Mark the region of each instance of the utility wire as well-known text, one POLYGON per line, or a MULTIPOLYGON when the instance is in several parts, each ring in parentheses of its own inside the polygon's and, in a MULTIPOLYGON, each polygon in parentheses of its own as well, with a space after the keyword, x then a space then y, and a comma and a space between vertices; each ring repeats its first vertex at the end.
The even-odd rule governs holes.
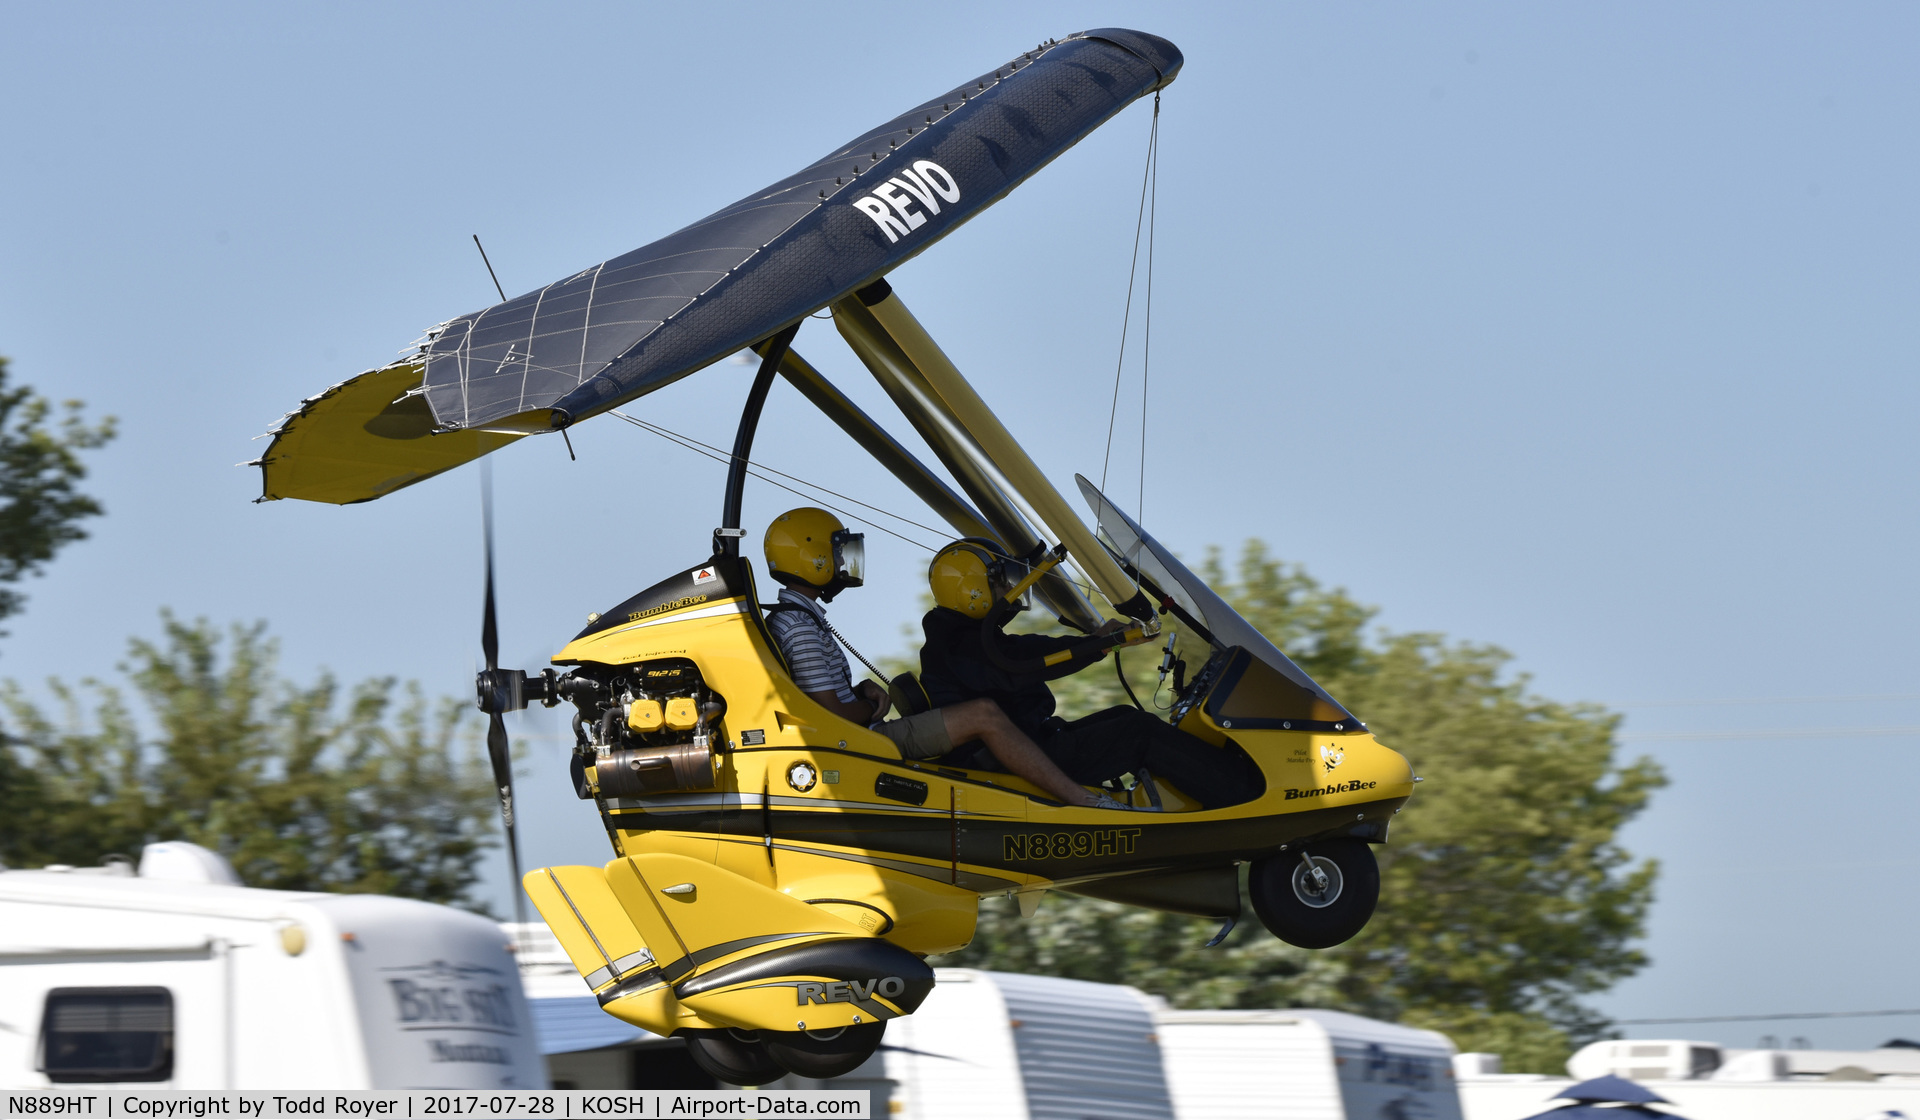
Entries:
POLYGON ((1740 1015, 1672 1018, 1619 1019, 1610 1021, 1616 1025, 1648 1025, 1693 1024, 1735 1022, 1762 1022, 1766 1021, 1911 1016, 1920 1016, 1920 1009, 1897 1009, 1895 1010, 1824 1012, 1806 1012, 1758 1015, 1740 1015))
POLYGON ((1870 694, 1779 697, 1685 699, 1618 702, 1610 706, 1621 708, 1657 708, 1707 706, 1737 706, 1816 703, 1842 703, 1920 700, 1920 693, 1896 693, 1892 694, 1870 694))
POLYGON ((1853 737, 1896 737, 1920 735, 1920 724, 1899 726, 1814 728, 1779 728, 1682 732, 1626 732, 1616 737, 1622 742, 1713 741, 1797 739, 1853 737))

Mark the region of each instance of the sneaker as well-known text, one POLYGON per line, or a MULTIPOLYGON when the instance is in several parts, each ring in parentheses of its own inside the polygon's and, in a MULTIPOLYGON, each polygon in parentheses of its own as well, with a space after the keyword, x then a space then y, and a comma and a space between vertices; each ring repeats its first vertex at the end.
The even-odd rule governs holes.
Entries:
POLYGON ((1157 812, 1162 810, 1157 806, 1136 806, 1127 804, 1114 799, 1103 793, 1096 795, 1098 799, 1093 805, 1088 806, 1092 808, 1125 811, 1148 811, 1157 812))

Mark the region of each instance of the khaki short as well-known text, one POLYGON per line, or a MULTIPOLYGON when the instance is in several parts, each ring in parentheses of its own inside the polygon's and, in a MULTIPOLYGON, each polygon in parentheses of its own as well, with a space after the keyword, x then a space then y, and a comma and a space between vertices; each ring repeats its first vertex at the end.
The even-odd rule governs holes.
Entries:
POLYGON ((905 758, 918 760, 936 758, 949 752, 953 748, 941 709, 934 709, 916 715, 882 722, 875 729, 885 735, 897 745, 905 758))

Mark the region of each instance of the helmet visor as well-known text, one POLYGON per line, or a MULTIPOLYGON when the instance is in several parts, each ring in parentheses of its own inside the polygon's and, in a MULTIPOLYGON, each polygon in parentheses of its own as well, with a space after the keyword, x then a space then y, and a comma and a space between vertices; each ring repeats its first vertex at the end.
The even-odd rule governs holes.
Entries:
POLYGON ((865 564, 864 549, 864 535, 841 529, 833 533, 831 541, 837 582, 846 587, 856 587, 863 585, 865 564))
MULTIPOLYGON (((1030 571, 1030 566, 1018 560, 1001 558, 989 566, 989 582, 991 591, 996 600, 1001 599, 1030 571)), ((1030 587, 1018 598, 1014 613, 1024 612, 1032 607, 1032 591, 1030 587)))

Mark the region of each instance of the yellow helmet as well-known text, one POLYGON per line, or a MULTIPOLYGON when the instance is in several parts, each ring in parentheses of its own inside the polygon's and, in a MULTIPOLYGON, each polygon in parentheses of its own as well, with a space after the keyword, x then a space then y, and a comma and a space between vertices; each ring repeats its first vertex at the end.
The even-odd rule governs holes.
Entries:
POLYGON ((1015 581, 1008 569, 1018 563, 1009 557, 998 543, 987 538, 969 537, 950 543, 937 552, 931 563, 928 576, 931 592, 937 605, 955 610, 970 618, 981 619, 989 613, 996 597, 1015 581))
POLYGON ((803 584, 822 589, 821 598, 829 601, 839 590, 862 585, 864 564, 864 535, 849 532, 834 514, 815 507, 804 507, 785 512, 771 523, 764 537, 764 552, 770 575, 784 583, 803 584))

